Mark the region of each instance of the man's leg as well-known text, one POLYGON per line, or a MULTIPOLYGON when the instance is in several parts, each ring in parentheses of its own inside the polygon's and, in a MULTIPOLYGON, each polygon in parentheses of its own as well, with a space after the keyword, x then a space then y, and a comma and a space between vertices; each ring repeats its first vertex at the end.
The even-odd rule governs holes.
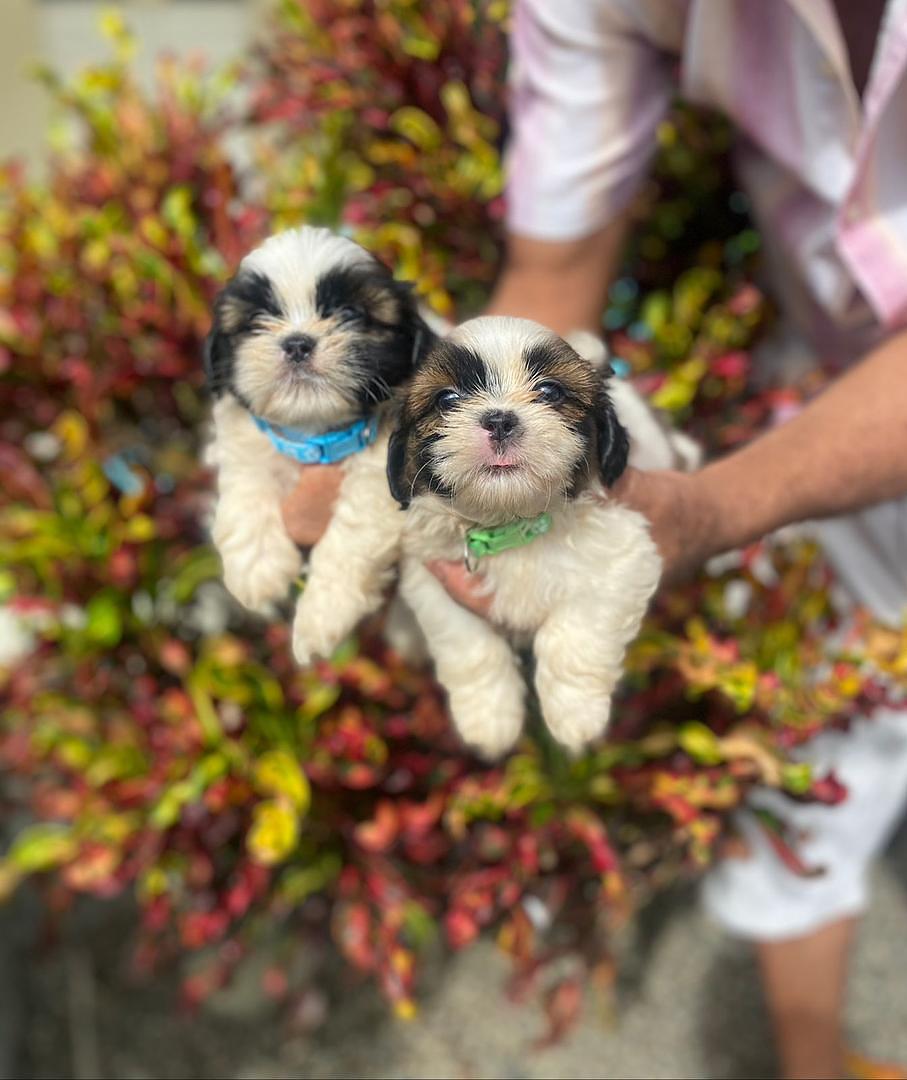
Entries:
POLYGON ((832 768, 848 788, 848 799, 837 808, 795 803, 769 791, 753 800, 778 814, 800 838, 798 850, 808 866, 825 870, 817 877, 799 877, 781 864, 750 814, 741 815, 740 826, 751 850, 748 858, 724 860, 705 881, 704 896, 707 908, 727 930, 756 943, 767 1001, 776 1034, 780 1062, 785 1076, 834 1078, 846 1075, 842 1061, 843 1017, 849 947, 858 917, 867 904, 867 869, 897 823, 907 797, 907 711, 881 710, 870 720, 856 720, 849 731, 823 733, 800 751, 802 757, 811 762, 819 774, 832 768))
POLYGON ((771 1018, 782 1075, 790 1080, 827 1079, 845 1076, 845 1057, 842 1018, 845 1001, 849 952, 857 922, 855 917, 838 920, 820 929, 796 938, 758 944, 757 950, 763 986, 771 1018))

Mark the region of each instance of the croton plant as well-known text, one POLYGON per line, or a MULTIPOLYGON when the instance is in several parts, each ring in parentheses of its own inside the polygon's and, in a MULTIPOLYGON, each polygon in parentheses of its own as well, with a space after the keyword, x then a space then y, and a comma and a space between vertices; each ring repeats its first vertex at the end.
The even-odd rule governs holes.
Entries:
MULTIPOLYGON (((0 750, 4 798, 26 822, 0 860, 0 896, 34 877, 57 913, 83 894, 138 898, 137 962, 144 968, 196 951, 184 995, 195 1004, 224 984, 264 927, 284 929, 288 974, 269 970, 266 990, 296 1002, 308 991, 293 980, 292 948, 327 932, 348 963, 373 975, 401 1018, 416 1011, 420 954, 431 940, 461 950, 491 929, 514 961, 516 988, 541 987, 556 1037, 576 1018, 586 976, 609 978, 608 932, 656 891, 705 868, 733 843, 732 814, 755 785, 769 785, 797 798, 836 802, 847 795, 834 776, 817 776, 789 755, 797 744, 898 692, 907 674, 907 638, 859 619, 841 635, 831 578, 815 547, 801 539, 758 545, 724 561, 687 588, 663 592, 633 650, 608 739, 571 761, 533 725, 514 753, 493 767, 472 759, 453 734, 431 673, 406 667, 371 625, 327 662, 301 672, 291 661, 286 623, 250 619, 225 594, 206 530, 212 482, 199 457, 208 415, 199 357, 212 299, 243 253, 272 229, 304 221, 339 226, 373 249, 445 314, 477 311, 496 268, 502 196, 507 4, 494 0, 417 5, 404 0, 282 0, 262 45, 227 72, 162 58, 153 91, 142 89, 129 68, 135 44, 118 16, 104 18, 112 59, 66 83, 40 72, 62 116, 40 183, 12 163, 0 173, 0 750)), ((771 315, 752 278, 759 241, 728 178, 726 125, 678 105, 659 131, 660 155, 638 206, 637 226, 602 320, 613 348, 659 405, 720 453, 788 413, 811 388, 751 391, 749 350, 771 315)), ((782 858, 807 873, 779 823, 762 819, 782 858)))

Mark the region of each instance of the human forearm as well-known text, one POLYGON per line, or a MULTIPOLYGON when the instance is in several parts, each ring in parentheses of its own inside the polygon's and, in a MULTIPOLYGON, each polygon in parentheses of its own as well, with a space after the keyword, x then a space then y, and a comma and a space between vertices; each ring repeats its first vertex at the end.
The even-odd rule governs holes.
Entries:
POLYGON ((627 470, 613 494, 651 520, 653 536, 663 555, 667 579, 682 577, 713 555, 745 545, 782 526, 801 521, 844 514, 907 493, 907 332, 893 337, 804 408, 799 417, 751 442, 748 446, 692 474, 627 470))
POLYGON ((759 438, 736 453, 705 468, 697 478, 708 502, 720 511, 715 522, 715 543, 726 549, 738 546, 786 524, 847 513, 907 493, 907 333, 901 333, 888 341, 806 406, 797 418, 759 438))
POLYGON ((562 334, 578 329, 600 332, 601 313, 607 289, 615 272, 626 230, 626 218, 622 217, 591 235, 576 240, 556 242, 513 236, 509 237, 504 267, 486 313, 531 318, 562 334))

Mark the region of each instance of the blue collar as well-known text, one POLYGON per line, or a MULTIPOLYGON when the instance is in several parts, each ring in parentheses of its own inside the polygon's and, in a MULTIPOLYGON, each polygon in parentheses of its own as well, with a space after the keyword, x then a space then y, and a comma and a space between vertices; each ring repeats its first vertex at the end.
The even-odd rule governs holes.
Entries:
POLYGON ((375 442, 378 432, 378 422, 375 416, 356 421, 348 428, 330 431, 320 435, 313 435, 297 428, 276 426, 253 414, 252 419, 260 430, 264 432, 277 450, 303 464, 324 464, 335 463, 363 450, 375 442))

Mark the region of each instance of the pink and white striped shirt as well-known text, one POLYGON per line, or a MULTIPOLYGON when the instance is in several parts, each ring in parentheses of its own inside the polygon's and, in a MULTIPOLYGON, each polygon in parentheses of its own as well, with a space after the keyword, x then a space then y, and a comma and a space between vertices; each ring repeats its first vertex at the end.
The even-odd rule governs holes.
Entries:
POLYGON ((828 359, 854 360, 880 337, 907 324, 907 0, 888 0, 863 100, 857 95, 833 0, 517 0, 512 44, 513 136, 508 162, 508 224, 515 234, 560 241, 592 233, 619 213, 639 189, 655 149, 657 129, 676 90, 687 99, 722 109, 740 132, 739 173, 764 234, 771 291, 785 307, 795 327, 828 359))

